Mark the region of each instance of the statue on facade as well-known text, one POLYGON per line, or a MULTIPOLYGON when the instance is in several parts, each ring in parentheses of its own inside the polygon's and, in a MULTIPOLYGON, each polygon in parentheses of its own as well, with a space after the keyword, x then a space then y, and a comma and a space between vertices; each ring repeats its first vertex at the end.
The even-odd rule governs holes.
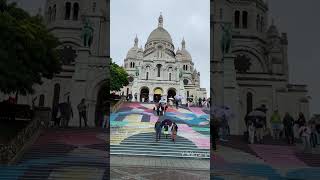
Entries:
POLYGON ((84 48, 85 47, 90 47, 92 43, 93 39, 93 33, 94 29, 93 28, 90 24, 89 20, 87 19, 85 19, 85 21, 84 25, 82 29, 81 38, 83 41, 84 48))
POLYGON ((224 24, 226 25, 221 25, 222 31, 221 48, 223 56, 224 55, 230 52, 231 42, 232 38, 231 29, 231 24, 224 24))
POLYGON ((136 76, 139 76, 139 70, 137 66, 136 69, 136 76))
POLYGON ((179 78, 182 78, 182 74, 183 76, 182 72, 181 67, 179 70, 179 78))

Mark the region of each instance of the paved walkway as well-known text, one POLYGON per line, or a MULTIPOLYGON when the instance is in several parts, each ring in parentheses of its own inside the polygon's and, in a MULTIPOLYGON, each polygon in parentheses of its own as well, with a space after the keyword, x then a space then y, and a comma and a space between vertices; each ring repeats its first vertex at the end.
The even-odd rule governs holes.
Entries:
POLYGON ((305 180, 316 180, 320 179, 320 159, 319 148, 314 150, 313 153, 302 153, 300 145, 295 146, 289 145, 282 141, 274 142, 271 140, 267 140, 265 144, 256 144, 250 145, 244 142, 242 138, 238 136, 239 137, 231 137, 229 142, 219 143, 218 150, 212 153, 211 160, 211 175, 215 177, 214 179, 271 179, 277 179, 282 180, 286 179, 305 180))

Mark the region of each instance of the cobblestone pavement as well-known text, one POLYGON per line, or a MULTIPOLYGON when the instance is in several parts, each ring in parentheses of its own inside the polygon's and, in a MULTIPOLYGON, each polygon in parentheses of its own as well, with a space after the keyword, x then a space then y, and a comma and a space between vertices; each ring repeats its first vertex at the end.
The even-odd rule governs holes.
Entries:
POLYGON ((112 155, 110 159, 111 166, 110 175, 111 179, 118 179, 147 180, 181 180, 199 180, 210 179, 210 163, 208 159, 202 160, 181 158, 149 157, 120 156, 112 155))

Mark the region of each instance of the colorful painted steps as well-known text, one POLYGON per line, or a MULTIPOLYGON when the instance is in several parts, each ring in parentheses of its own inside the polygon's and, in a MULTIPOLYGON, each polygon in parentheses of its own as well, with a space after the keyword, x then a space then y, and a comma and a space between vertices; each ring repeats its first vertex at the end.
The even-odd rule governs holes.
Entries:
POLYGON ((5 166, 0 166, 0 180, 35 179, 41 180, 52 179, 88 179, 105 180, 109 178, 109 165, 108 161, 109 155, 107 151, 109 146, 106 145, 108 134, 105 130, 99 129, 46 129, 41 135, 27 151, 23 154, 22 158, 13 165, 5 166))
POLYGON ((134 135, 128 138, 123 141, 118 145, 110 145, 110 154, 113 155, 143 156, 162 157, 190 158, 195 158, 208 159, 210 158, 209 149, 201 149, 197 147, 190 141, 184 138, 178 136, 177 140, 175 144, 170 140, 170 135, 167 140, 162 134, 161 140, 155 143, 154 133, 142 133, 140 134, 134 135))

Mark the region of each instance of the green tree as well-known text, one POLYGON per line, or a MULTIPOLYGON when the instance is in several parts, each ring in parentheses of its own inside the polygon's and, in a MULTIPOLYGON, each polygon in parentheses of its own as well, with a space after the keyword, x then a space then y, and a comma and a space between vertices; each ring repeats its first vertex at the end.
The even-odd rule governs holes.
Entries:
POLYGON ((58 54, 56 48, 59 44, 59 40, 50 34, 43 22, 42 17, 38 15, 34 16, 30 16, 27 12, 22 9, 17 7, 15 3, 9 3, 5 0, 0 0, 0 91, 7 93, 17 93, 25 95, 34 92, 33 88, 35 84, 42 84, 42 77, 51 79, 55 73, 58 73, 61 69, 61 65, 58 59, 58 54))
POLYGON ((121 67, 115 63, 113 62, 111 62, 110 71, 110 78, 111 76, 110 85, 110 90, 113 91, 120 91, 121 88, 129 84, 128 78, 128 74, 123 67, 121 67))

